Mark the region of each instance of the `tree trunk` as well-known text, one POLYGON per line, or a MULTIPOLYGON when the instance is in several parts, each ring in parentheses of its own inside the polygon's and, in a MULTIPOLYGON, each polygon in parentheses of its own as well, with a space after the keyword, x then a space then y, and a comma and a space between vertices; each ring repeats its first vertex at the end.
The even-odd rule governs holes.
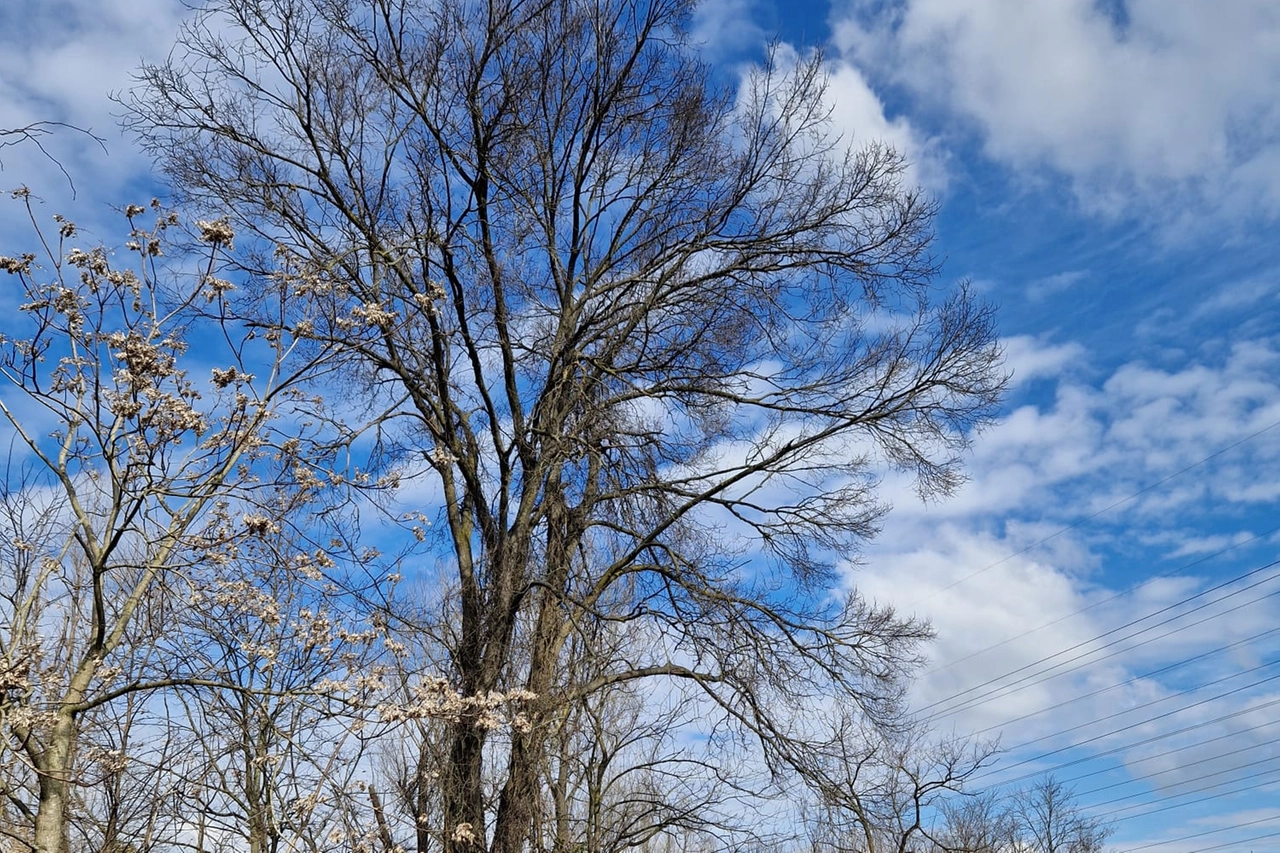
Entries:
POLYGON ((448 853, 483 853, 485 824, 483 789, 483 759, 484 733, 476 724, 476 720, 466 717, 454 723, 445 778, 441 779, 444 813, 444 850, 448 853))
POLYGON ((545 719, 553 705, 551 695, 565 637, 564 628, 565 619, 560 592, 565 589, 570 573, 571 548, 579 536, 573 512, 566 507, 558 473, 549 480, 545 493, 547 525, 547 582, 541 593, 538 613, 531 642, 532 650, 526 689, 534 695, 533 704, 529 710, 530 724, 526 731, 513 731, 507 778, 499 804, 491 853, 522 853, 533 829, 544 759, 545 719))
POLYGON ((73 711, 64 704, 58 713, 39 767, 39 798, 34 830, 34 848, 37 853, 67 853, 69 846, 67 817, 70 795, 72 762, 77 732, 77 722, 73 711))

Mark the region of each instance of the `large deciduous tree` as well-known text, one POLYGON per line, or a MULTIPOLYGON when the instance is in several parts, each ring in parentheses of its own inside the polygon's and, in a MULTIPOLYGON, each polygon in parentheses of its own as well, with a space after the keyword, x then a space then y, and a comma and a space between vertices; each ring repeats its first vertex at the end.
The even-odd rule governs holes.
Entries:
POLYGON ((403 508, 443 524, 419 531, 452 575, 415 619, 446 654, 453 689, 465 696, 525 695, 520 723, 498 738, 480 710, 451 718, 429 784, 438 791, 440 823, 419 845, 513 853, 528 846, 547 801, 559 730, 594 707, 597 696, 626 685, 696 694, 712 721, 751 735, 774 772, 806 775, 826 718, 891 728, 900 713, 900 690, 928 628, 839 589, 833 567, 877 529, 876 475, 890 466, 914 472, 924 495, 945 494, 958 480, 958 454, 994 408, 1004 381, 990 311, 962 287, 941 286, 930 246, 933 205, 907 184, 903 158, 879 143, 852 150, 830 130, 820 57, 789 66, 770 60, 731 89, 718 83, 684 35, 691 4, 679 0, 210 0, 184 32, 169 64, 145 68, 131 104, 134 126, 188 201, 232 211, 240 234, 256 233, 298 272, 287 332, 342 351, 370 406, 352 425, 352 448, 373 449, 380 464, 431 481, 422 505, 403 508), (585 644, 595 651, 590 666, 568 666, 585 644))

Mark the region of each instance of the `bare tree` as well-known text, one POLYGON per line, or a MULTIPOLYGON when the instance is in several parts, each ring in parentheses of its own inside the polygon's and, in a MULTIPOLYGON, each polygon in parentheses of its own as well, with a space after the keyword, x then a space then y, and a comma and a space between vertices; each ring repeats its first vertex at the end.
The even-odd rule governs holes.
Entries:
POLYGON ((1019 849, 1040 853, 1102 853, 1113 829, 1110 824, 1088 815, 1080 806, 1070 788, 1052 776, 1048 776, 1015 793, 1012 799, 1011 813, 1021 841, 1019 849))
MULTIPOLYGON (((559 716, 547 723, 545 770, 541 806, 535 821, 533 849, 559 853, 591 850, 607 853, 654 849, 662 840, 717 840, 740 839, 759 822, 741 814, 751 792, 741 761, 741 751, 723 737, 696 736, 701 705, 697 696, 674 691, 660 697, 645 693, 642 684, 635 682, 561 706, 559 716)), ((574 636, 568 644, 561 678, 567 688, 608 671, 612 661, 625 654, 626 635, 607 640, 597 634, 612 631, 610 623, 591 625, 597 636, 574 636)))
POLYGON ((944 827, 939 843, 941 849, 950 853, 1015 853, 1019 850, 1018 839, 1019 827, 1006 799, 998 791, 992 790, 949 800, 942 805, 944 827))
POLYGON ((192 572, 193 600, 181 627, 160 652, 173 665, 204 677, 170 692, 166 718, 187 747, 183 762, 161 769, 169 778, 166 787, 181 791, 181 811, 200 819, 205 835, 220 837, 254 853, 290 850, 349 850, 365 838, 366 799, 357 788, 367 741, 380 730, 376 708, 385 698, 385 667, 377 661, 384 636, 380 621, 353 605, 345 587, 331 584, 320 568, 337 549, 314 550, 300 547, 294 535, 259 536, 239 548, 234 561, 192 572))
POLYGON ((850 593, 832 596, 833 566, 876 530, 875 476, 886 464, 915 472, 923 495, 945 494, 959 479, 958 454, 994 408, 1004 381, 989 310, 962 288, 939 288, 929 242, 933 205, 905 184, 902 157, 880 144, 849 153, 828 128, 820 57, 786 69, 770 61, 733 93, 719 89, 684 39, 685 0, 368 0, 211 0, 184 33, 172 63, 144 68, 132 124, 188 200, 235 212, 237 228, 283 250, 300 275, 287 332, 343 351, 377 409, 351 428, 385 469, 432 480, 439 502, 409 509, 444 523, 424 537, 456 575, 420 627, 445 641, 452 689, 469 698, 520 690, 526 722, 498 739, 477 710, 451 720, 435 775, 440 799, 439 844, 456 853, 523 851, 537 834, 557 721, 605 692, 641 682, 697 692, 716 714, 704 723, 751 734, 772 771, 811 776, 810 745, 828 736, 802 723, 813 703, 842 703, 872 729, 897 722, 903 682, 929 629, 850 593), (601 622, 623 627, 637 641, 566 678, 571 639, 601 622))
POLYGON ((45 253, 0 258, 0 269, 16 280, 24 299, 16 319, 6 322, 0 353, 0 409, 11 440, 10 474, 0 488, 5 563, 14 568, 0 576, 0 719, 4 736, 0 752, 7 817, 1 832, 38 853, 62 853, 68 845, 71 810, 82 786, 97 785, 106 806, 98 838, 116 849, 123 804, 110 801, 127 759, 125 740, 134 726, 130 696, 173 685, 169 672, 145 666, 186 603, 183 579, 189 566, 209 559, 238 539, 279 523, 261 496, 269 453, 294 379, 291 343, 276 335, 261 338, 222 314, 230 284, 216 275, 233 235, 223 220, 197 223, 206 255, 188 274, 162 266, 168 231, 178 220, 155 205, 153 227, 142 227, 145 208, 133 204, 123 211, 133 230, 120 261, 104 248, 80 249, 75 225, 59 218, 56 239, 36 232, 45 253), (190 373, 191 320, 205 315, 199 368, 213 377, 203 382, 190 373), (218 512, 234 519, 234 531, 211 539, 207 522, 218 512))
POLYGON ((934 738, 921 724, 905 725, 891 731, 865 726, 851 730, 847 722, 828 743, 815 748, 809 777, 822 780, 817 787, 820 807, 811 833, 816 849, 836 853, 901 853, 942 847, 951 827, 946 819, 965 790, 967 780, 988 762, 997 750, 992 743, 934 738))

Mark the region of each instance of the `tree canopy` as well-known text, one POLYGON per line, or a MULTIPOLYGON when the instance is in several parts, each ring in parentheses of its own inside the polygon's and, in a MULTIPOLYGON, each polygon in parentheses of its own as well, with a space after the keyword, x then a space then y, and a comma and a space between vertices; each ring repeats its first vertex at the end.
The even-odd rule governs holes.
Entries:
MULTIPOLYGON (((375 836, 389 852, 408 826, 420 850, 491 851, 621 849, 718 827, 730 800, 761 789, 700 738, 748 745, 774 782, 800 780, 834 806, 868 807, 856 769, 912 741, 901 695, 929 627, 862 598, 840 575, 886 510, 875 489, 884 470, 909 470, 925 496, 943 496, 959 482, 961 453, 996 408, 1005 380, 990 309, 963 286, 943 284, 931 245, 934 205, 909 183, 902 155, 877 142, 854 147, 831 130, 819 55, 789 66, 775 56, 729 86, 701 62, 685 31, 691 5, 681 0, 213 0, 201 6, 167 64, 143 68, 128 120, 189 208, 216 213, 236 235, 236 327, 308 355, 315 375, 290 377, 331 398, 327 413, 300 427, 330 480, 390 511, 411 543, 397 572, 419 581, 392 603, 369 589, 351 591, 393 643, 403 696, 456 696, 451 710, 391 715, 418 726, 382 759, 399 782, 370 796, 375 836), (488 698, 515 704, 496 724, 488 698)), ((963 781, 967 759, 949 752, 936 783, 928 767, 892 758, 919 796, 963 781)))

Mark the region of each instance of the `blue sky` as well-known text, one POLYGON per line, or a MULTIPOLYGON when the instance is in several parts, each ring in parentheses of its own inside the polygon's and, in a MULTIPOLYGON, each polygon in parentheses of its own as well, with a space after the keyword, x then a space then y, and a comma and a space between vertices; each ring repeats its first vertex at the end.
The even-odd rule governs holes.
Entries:
MULTIPOLYGON (((997 305, 1014 381, 1004 418, 973 447, 969 482, 949 501, 922 507, 907 481, 884 481, 895 510, 849 581, 871 596, 931 618, 938 632, 932 666, 916 687, 917 706, 935 714, 938 732, 998 732, 1009 751, 986 783, 1055 767, 1095 813, 1117 819, 1115 850, 1280 849, 1280 790, 1279 709, 1280 633, 1280 567, 1273 568, 1280 517, 1280 252, 1274 237, 1280 216, 1280 5, 1266 0, 1043 0, 834 0, 711 0, 694 23, 707 55, 730 80, 776 36, 796 56, 821 45, 828 56, 832 118, 851 141, 885 139, 910 154, 914 176, 941 200, 937 239, 949 279, 967 278, 997 305), (1021 684, 964 691, 1015 671, 1021 684)), ((156 194, 145 160, 117 130, 107 91, 123 89, 139 59, 161 59, 185 10, 176 0, 9 0, 0 6, 0 128, 49 118, 91 127, 106 139, 108 153, 76 133, 57 133, 48 144, 75 179, 76 199, 55 166, 29 147, 0 150, 0 186, 24 184, 108 243, 118 239, 109 209, 156 194)), ((0 235, 9 254, 17 207, 0 204, 0 235)))

